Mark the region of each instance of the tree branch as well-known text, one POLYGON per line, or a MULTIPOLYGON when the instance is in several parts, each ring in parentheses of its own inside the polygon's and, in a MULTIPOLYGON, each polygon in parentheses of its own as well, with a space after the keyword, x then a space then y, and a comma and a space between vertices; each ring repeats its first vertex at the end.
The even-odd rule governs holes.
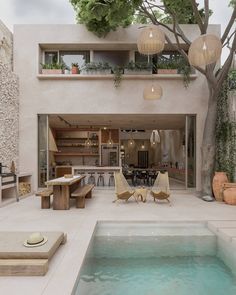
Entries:
POLYGON ((209 0, 204 0, 204 8, 205 6, 204 10, 205 14, 204 21, 204 30, 206 34, 209 23, 209 0))
POLYGON ((227 36, 227 40, 222 46, 222 48, 226 46, 228 47, 230 45, 230 41, 232 37, 233 37, 236 32, 236 28, 231 34, 228 38, 227 36))
POLYGON ((222 68, 217 77, 218 83, 216 83, 220 86, 221 86, 227 75, 230 68, 232 64, 233 59, 235 54, 236 46, 236 35, 234 35, 234 39, 230 51, 229 55, 224 64, 222 68))
POLYGON ((224 44, 231 29, 235 21, 236 17, 236 4, 233 11, 233 12, 227 26, 226 27, 226 28, 221 38, 222 45, 223 44, 224 44))
POLYGON ((200 14, 198 9, 198 5, 195 0, 191 0, 191 2, 194 14, 200 30, 201 32, 201 34, 205 34, 205 28, 200 14))
MULTIPOLYGON (((146 16, 150 18, 153 24, 162 26, 170 32, 174 34, 173 28, 172 30, 171 27, 159 21, 158 20, 154 14, 155 13, 150 13, 147 7, 143 5, 142 5, 140 9, 140 11, 146 15, 146 16)), ((190 46, 191 42, 184 33, 180 27, 178 23, 177 22, 176 26, 178 33, 177 32, 178 37, 182 39, 188 46, 189 44, 190 46)), ((159 8, 159 6, 157 5, 154 6, 157 8, 159 8)), ((148 1, 146 1, 144 2, 148 3, 148 1)), ((169 12, 170 14, 172 13, 170 12, 169 12)))

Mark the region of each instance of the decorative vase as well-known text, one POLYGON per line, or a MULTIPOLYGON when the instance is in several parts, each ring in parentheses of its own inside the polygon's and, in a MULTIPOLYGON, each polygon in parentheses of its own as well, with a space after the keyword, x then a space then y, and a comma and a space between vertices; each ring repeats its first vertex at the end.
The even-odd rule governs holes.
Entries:
POLYGON ((230 205, 236 205, 236 188, 229 188, 225 190, 224 189, 223 195, 225 203, 226 203, 230 205))
POLYGON ((227 176, 225 172, 215 172, 215 174, 213 178, 213 182, 212 187, 213 187, 213 191, 216 201, 222 202, 223 200, 223 194, 222 192, 223 184, 229 182, 227 176))

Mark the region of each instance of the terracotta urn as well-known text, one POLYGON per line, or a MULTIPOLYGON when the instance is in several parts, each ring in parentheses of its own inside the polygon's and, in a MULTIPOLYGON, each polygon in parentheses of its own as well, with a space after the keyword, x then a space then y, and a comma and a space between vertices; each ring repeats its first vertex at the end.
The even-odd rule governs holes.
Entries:
POLYGON ((212 187, 213 187, 213 191, 216 201, 222 202, 223 200, 223 194, 222 192, 223 184, 229 182, 227 176, 225 172, 215 172, 215 174, 213 178, 213 182, 212 187))
POLYGON ((236 188, 229 188, 225 190, 224 191, 223 195, 225 203, 229 204, 230 205, 236 205, 236 188))

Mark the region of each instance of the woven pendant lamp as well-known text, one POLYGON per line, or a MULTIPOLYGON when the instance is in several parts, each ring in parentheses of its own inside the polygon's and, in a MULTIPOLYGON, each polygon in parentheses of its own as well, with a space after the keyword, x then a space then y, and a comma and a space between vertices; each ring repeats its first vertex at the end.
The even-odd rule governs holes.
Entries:
POLYGON ((160 136, 158 130, 153 130, 150 137, 150 143, 154 145, 157 143, 160 143, 160 136))
POLYGON ((190 64, 194 66, 204 67, 215 62, 220 58, 222 50, 222 44, 220 40, 217 36, 210 34, 204 34, 206 35, 202 35, 192 42, 191 46, 190 46, 188 55, 189 61, 190 64))
POLYGON ((147 85, 144 89, 143 94, 143 98, 146 100, 157 100, 161 98, 163 94, 163 92, 162 87, 158 84, 149 84, 151 85, 147 85))
POLYGON ((139 36, 137 41, 137 45, 139 53, 146 55, 153 55, 159 53, 164 50, 165 42, 165 36, 163 32, 156 26, 148 26, 142 30, 139 36))
POLYGON ((107 146, 111 148, 113 147, 113 141, 111 137, 111 130, 109 130, 109 138, 107 142, 107 146))

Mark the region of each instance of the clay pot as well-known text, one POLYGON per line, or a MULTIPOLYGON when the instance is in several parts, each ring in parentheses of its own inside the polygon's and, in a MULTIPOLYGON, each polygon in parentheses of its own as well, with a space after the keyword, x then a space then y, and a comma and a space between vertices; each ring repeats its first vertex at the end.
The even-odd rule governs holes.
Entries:
POLYGON ((236 205, 236 188, 229 188, 223 191, 225 192, 223 194, 225 203, 229 204, 230 205, 236 205))
POLYGON ((72 74, 78 74, 79 72, 79 68, 77 67, 72 66, 71 71, 72 74))
POLYGON ((216 200, 220 202, 224 201, 223 200, 223 196, 222 192, 223 184, 229 182, 227 176, 225 172, 215 172, 215 176, 213 178, 213 185, 212 183, 213 191, 214 195, 216 200))

